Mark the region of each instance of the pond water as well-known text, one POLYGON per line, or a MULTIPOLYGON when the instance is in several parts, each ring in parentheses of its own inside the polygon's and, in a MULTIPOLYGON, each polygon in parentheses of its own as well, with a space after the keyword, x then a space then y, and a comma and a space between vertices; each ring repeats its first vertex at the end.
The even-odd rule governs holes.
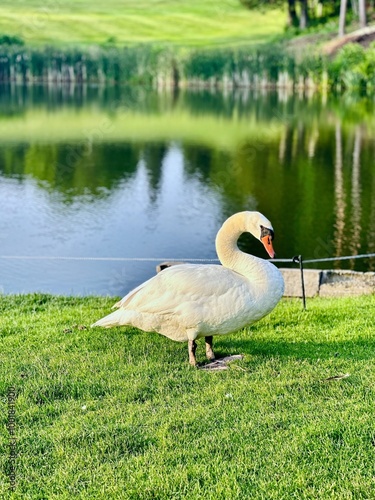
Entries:
MULTIPOLYGON (((155 273, 155 264, 165 259, 216 259, 214 243, 216 232, 226 217, 240 210, 259 210, 272 221, 276 235, 274 245, 279 259, 301 254, 305 259, 362 254, 375 252, 375 123, 373 102, 317 95, 310 96, 237 91, 221 93, 206 90, 162 93, 142 88, 112 87, 25 87, 13 85, 0 87, 0 289, 2 293, 45 292, 64 294, 88 294, 121 295, 155 273), (91 260, 89 257, 131 260, 91 260)), ((337 267, 361 270, 375 270, 375 258, 314 265, 309 267, 337 267)), ((243 250, 267 258, 262 245, 250 236, 242 236, 239 244, 243 250)))

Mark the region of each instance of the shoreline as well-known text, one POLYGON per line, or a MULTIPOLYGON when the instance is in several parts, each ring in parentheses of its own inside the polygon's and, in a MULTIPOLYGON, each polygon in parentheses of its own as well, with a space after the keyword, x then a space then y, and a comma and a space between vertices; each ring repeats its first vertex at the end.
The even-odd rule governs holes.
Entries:
MULTIPOLYGON (((348 270, 333 270, 311 269, 303 269, 304 278, 305 298, 321 297, 334 298, 356 296, 367 295, 371 295, 375 293, 375 272, 364 272, 348 270)), ((284 278, 285 286, 284 297, 289 297, 302 298, 301 270, 296 268, 279 268, 284 278)), ((163 262, 156 266, 156 272, 158 273, 168 267, 175 265, 184 264, 181 262, 174 262, 163 262)))
MULTIPOLYGON (((318 297, 336 297, 334 298, 367 295, 371 295, 375 293, 375 272, 362 272, 347 270, 331 270, 309 269, 304 269, 304 276, 305 294, 307 298, 318 297)), ((285 288, 284 297, 302 297, 301 276, 299 269, 284 269, 280 269, 283 275, 285 283, 285 288)))
MULTIPOLYGON (((334 298, 357 297, 367 295, 375 295, 375 272, 364 272, 348 270, 336 270, 304 269, 304 276, 305 298, 334 298)), ((285 283, 285 289, 283 297, 288 298, 302 298, 301 272, 299 268, 279 268, 283 276, 285 283)), ((92 298, 116 300, 120 296, 102 295, 95 295, 91 294, 85 295, 65 295, 37 290, 33 292, 20 292, 4 293, 0 291, 0 298, 16 296, 28 296, 37 295, 54 297, 60 299, 68 298, 87 299, 92 298)), ((174 265, 180 265, 184 262, 163 262, 156 267, 158 273, 167 267, 174 265)))

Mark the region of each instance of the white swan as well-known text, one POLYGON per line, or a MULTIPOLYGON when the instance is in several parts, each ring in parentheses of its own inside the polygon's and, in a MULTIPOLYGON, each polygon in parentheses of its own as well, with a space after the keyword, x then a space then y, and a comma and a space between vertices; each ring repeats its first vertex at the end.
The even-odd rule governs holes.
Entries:
POLYGON ((249 232, 263 243, 270 257, 274 257, 272 242, 274 233, 270 221, 258 212, 245 211, 235 214, 225 221, 216 237, 216 250, 222 265, 204 265, 188 264, 176 265, 166 269, 131 291, 115 305, 119 309, 96 322, 93 326, 111 327, 121 325, 130 325, 146 331, 156 332, 176 341, 188 341, 189 357, 190 364, 196 365, 196 338, 205 337, 206 343, 206 354, 209 360, 215 359, 212 347, 212 336, 229 334, 253 323, 269 313, 276 306, 283 294, 284 282, 281 273, 272 263, 240 251, 237 245, 238 238, 244 232, 249 232))

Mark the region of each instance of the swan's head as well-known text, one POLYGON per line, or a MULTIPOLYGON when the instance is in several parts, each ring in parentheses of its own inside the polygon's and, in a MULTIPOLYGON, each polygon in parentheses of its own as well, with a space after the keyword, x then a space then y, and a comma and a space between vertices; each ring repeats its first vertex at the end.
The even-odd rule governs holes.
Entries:
POLYGON ((272 259, 275 255, 272 242, 274 238, 274 231, 271 223, 264 215, 259 212, 245 212, 247 231, 262 242, 267 252, 272 259))
POLYGON ((228 267, 232 264, 230 261, 233 255, 233 251, 237 245, 238 239, 242 233, 247 232, 251 233, 255 238, 261 241, 270 257, 274 258, 275 254, 272 242, 274 238, 274 232, 271 222, 259 212, 253 211, 244 211, 233 215, 226 220, 217 234, 216 241, 216 247, 219 258, 222 263, 228 267))

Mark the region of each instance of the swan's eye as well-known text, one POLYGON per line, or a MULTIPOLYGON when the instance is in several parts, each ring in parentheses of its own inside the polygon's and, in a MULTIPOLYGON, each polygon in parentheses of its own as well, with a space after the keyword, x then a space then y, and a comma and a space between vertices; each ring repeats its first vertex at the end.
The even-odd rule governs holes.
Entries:
POLYGON ((261 225, 260 224, 261 234, 260 240, 261 239, 265 237, 268 236, 268 238, 269 242, 273 240, 274 238, 274 233, 273 229, 267 228, 261 225))

